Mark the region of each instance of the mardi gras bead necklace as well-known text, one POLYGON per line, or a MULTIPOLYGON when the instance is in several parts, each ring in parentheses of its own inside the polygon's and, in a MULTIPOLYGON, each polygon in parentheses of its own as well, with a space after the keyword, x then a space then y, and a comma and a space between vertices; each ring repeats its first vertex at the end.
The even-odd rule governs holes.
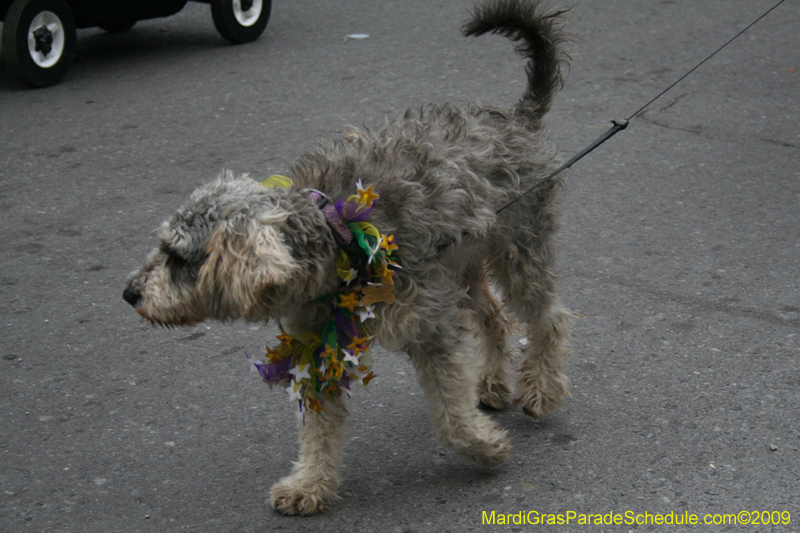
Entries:
MULTIPOLYGON (((393 236, 386 236, 366 221, 380 195, 373 192, 371 185, 365 188, 359 178, 357 185, 357 193, 332 205, 322 193, 313 190, 309 196, 323 212, 340 245, 336 266, 337 273, 342 280, 340 290, 330 295, 316 299, 317 303, 330 302, 333 314, 319 335, 309 333, 293 336, 286 333, 281 326, 280 343, 275 349, 267 347, 266 362, 259 361, 245 354, 252 368, 266 383, 283 387, 291 400, 298 403, 298 418, 303 420, 308 409, 318 412, 324 409, 323 402, 335 399, 344 393, 350 396, 355 385, 366 386, 374 376, 371 370, 373 362, 369 350, 374 338, 363 323, 368 319, 376 318, 375 304, 381 302, 392 304, 395 300, 393 275, 399 267, 394 256, 397 247, 393 236)), ((266 187, 292 187, 291 179, 281 176, 273 176, 261 183, 266 187)))

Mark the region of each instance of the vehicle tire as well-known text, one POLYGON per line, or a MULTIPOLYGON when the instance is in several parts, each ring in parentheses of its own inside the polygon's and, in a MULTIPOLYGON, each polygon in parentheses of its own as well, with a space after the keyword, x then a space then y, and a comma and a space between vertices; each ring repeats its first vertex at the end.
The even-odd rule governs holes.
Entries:
POLYGON ((255 41, 262 34, 268 23, 271 11, 271 0, 211 0, 212 17, 217 30, 225 39, 234 44, 240 44, 255 41))
POLYGON ((99 28, 109 33, 122 33, 132 29, 137 22, 137 20, 116 20, 104 22, 98 25, 99 28))
POLYGON ((65 0, 15 0, 8 9, 3 27, 3 50, 9 70, 23 82, 35 87, 46 87, 58 83, 67 72, 75 54, 76 44, 76 27, 73 15, 65 0))

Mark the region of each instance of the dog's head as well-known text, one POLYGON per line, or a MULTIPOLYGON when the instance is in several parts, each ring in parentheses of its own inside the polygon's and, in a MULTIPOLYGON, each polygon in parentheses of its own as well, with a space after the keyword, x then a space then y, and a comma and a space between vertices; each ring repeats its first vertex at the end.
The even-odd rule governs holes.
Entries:
POLYGON ((247 178, 236 178, 228 174, 194 192, 189 201, 161 226, 158 232, 160 245, 151 252, 144 266, 129 277, 122 296, 143 317, 154 323, 172 326, 194 324, 208 318, 220 320, 267 320, 278 313, 287 298, 313 298, 313 292, 324 283, 323 274, 332 258, 332 238, 323 217, 313 205, 297 191, 289 189, 268 189, 247 178), (307 249, 309 244, 317 248, 313 254, 307 249))

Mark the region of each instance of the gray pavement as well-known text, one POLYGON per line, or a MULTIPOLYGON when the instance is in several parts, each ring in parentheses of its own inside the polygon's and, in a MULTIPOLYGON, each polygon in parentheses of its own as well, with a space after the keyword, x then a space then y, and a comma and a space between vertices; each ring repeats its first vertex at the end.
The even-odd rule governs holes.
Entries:
MULTIPOLYGON (((625 131, 570 170, 558 269, 564 302, 581 317, 573 321, 572 398, 551 418, 539 423, 511 407, 492 415, 510 434, 514 447, 508 464, 495 469, 473 467, 435 443, 423 398, 406 357, 376 349, 376 380, 353 400, 340 501, 324 516, 284 518, 263 505, 270 484, 288 472, 295 455, 294 413, 281 391, 271 391, 249 372, 243 352, 259 354, 276 332, 259 324, 206 324, 174 332, 145 325, 120 297, 123 280, 155 243, 152 231, 195 187, 228 168, 260 178, 282 171, 301 151, 349 124, 373 124, 424 101, 470 100, 512 105, 523 89, 522 64, 502 37, 465 40, 457 31, 471 1, 410 0, 401 2, 298 0, 276 2, 266 35, 250 46, 230 47, 215 32, 207 6, 192 3, 176 17, 141 23, 125 35, 80 30, 77 58, 62 84, 42 91, 22 88, 0 61, 0 532, 224 531, 800 531, 800 334, 800 8, 790 0, 651 107, 625 131), (583 525, 498 525, 498 516, 530 513, 696 514, 774 511, 791 513, 791 524, 735 526, 583 525), (369 33, 367 40, 343 41, 351 33, 369 33), (495 525, 483 524, 483 512, 495 512, 495 525)), ((649 1, 579 0, 573 8, 572 72, 549 117, 550 131, 568 157, 608 128, 608 119, 627 116, 774 3, 770 0, 649 1)))

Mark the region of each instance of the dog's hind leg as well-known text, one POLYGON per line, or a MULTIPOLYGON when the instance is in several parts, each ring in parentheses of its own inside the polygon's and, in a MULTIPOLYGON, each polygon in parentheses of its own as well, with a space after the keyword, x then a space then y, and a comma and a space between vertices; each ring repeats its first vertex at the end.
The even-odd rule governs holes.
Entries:
POLYGON ((565 374, 570 348, 568 325, 570 314, 558 301, 554 276, 548 269, 550 253, 547 247, 540 239, 546 239, 547 232, 520 232, 511 237, 516 240, 501 251, 496 250, 491 256, 490 267, 493 276, 505 292, 505 304, 514 312, 525 329, 526 339, 522 364, 518 370, 517 393, 514 403, 520 405, 526 414, 539 418, 547 416, 560 405, 564 396, 569 394, 569 380, 565 374))
POLYGON ((553 302, 533 321, 529 321, 526 326, 527 344, 524 350, 523 362, 518 371, 517 387, 518 395, 513 402, 520 405, 526 414, 539 418, 547 416, 561 404, 564 395, 568 395, 570 383, 565 373, 567 360, 570 352, 570 344, 568 338, 568 324, 569 312, 557 302, 553 302))
POLYGON ((499 409, 509 402, 513 391, 510 385, 509 365, 515 354, 507 342, 513 326, 492 291, 486 271, 485 265, 481 262, 468 268, 463 279, 476 315, 476 333, 477 351, 482 357, 478 385, 479 400, 482 406, 499 409))
POLYGON ((343 396, 324 402, 324 409, 319 412, 308 411, 305 417, 305 421, 300 423, 300 455, 290 475, 282 479, 271 488, 271 503, 274 509, 286 515, 310 515, 325 510, 336 497, 336 490, 339 484, 338 469, 343 457, 342 428, 348 413, 343 396))
POLYGON ((429 402, 432 417, 439 441, 444 445, 451 448, 461 456, 482 465, 493 466, 505 463, 510 449, 506 432, 497 428, 490 418, 478 410, 477 373, 473 371, 475 363, 474 343, 470 332, 459 326, 461 336, 450 349, 442 349, 440 341, 436 347, 423 345, 410 352, 418 373, 418 378, 429 402))

